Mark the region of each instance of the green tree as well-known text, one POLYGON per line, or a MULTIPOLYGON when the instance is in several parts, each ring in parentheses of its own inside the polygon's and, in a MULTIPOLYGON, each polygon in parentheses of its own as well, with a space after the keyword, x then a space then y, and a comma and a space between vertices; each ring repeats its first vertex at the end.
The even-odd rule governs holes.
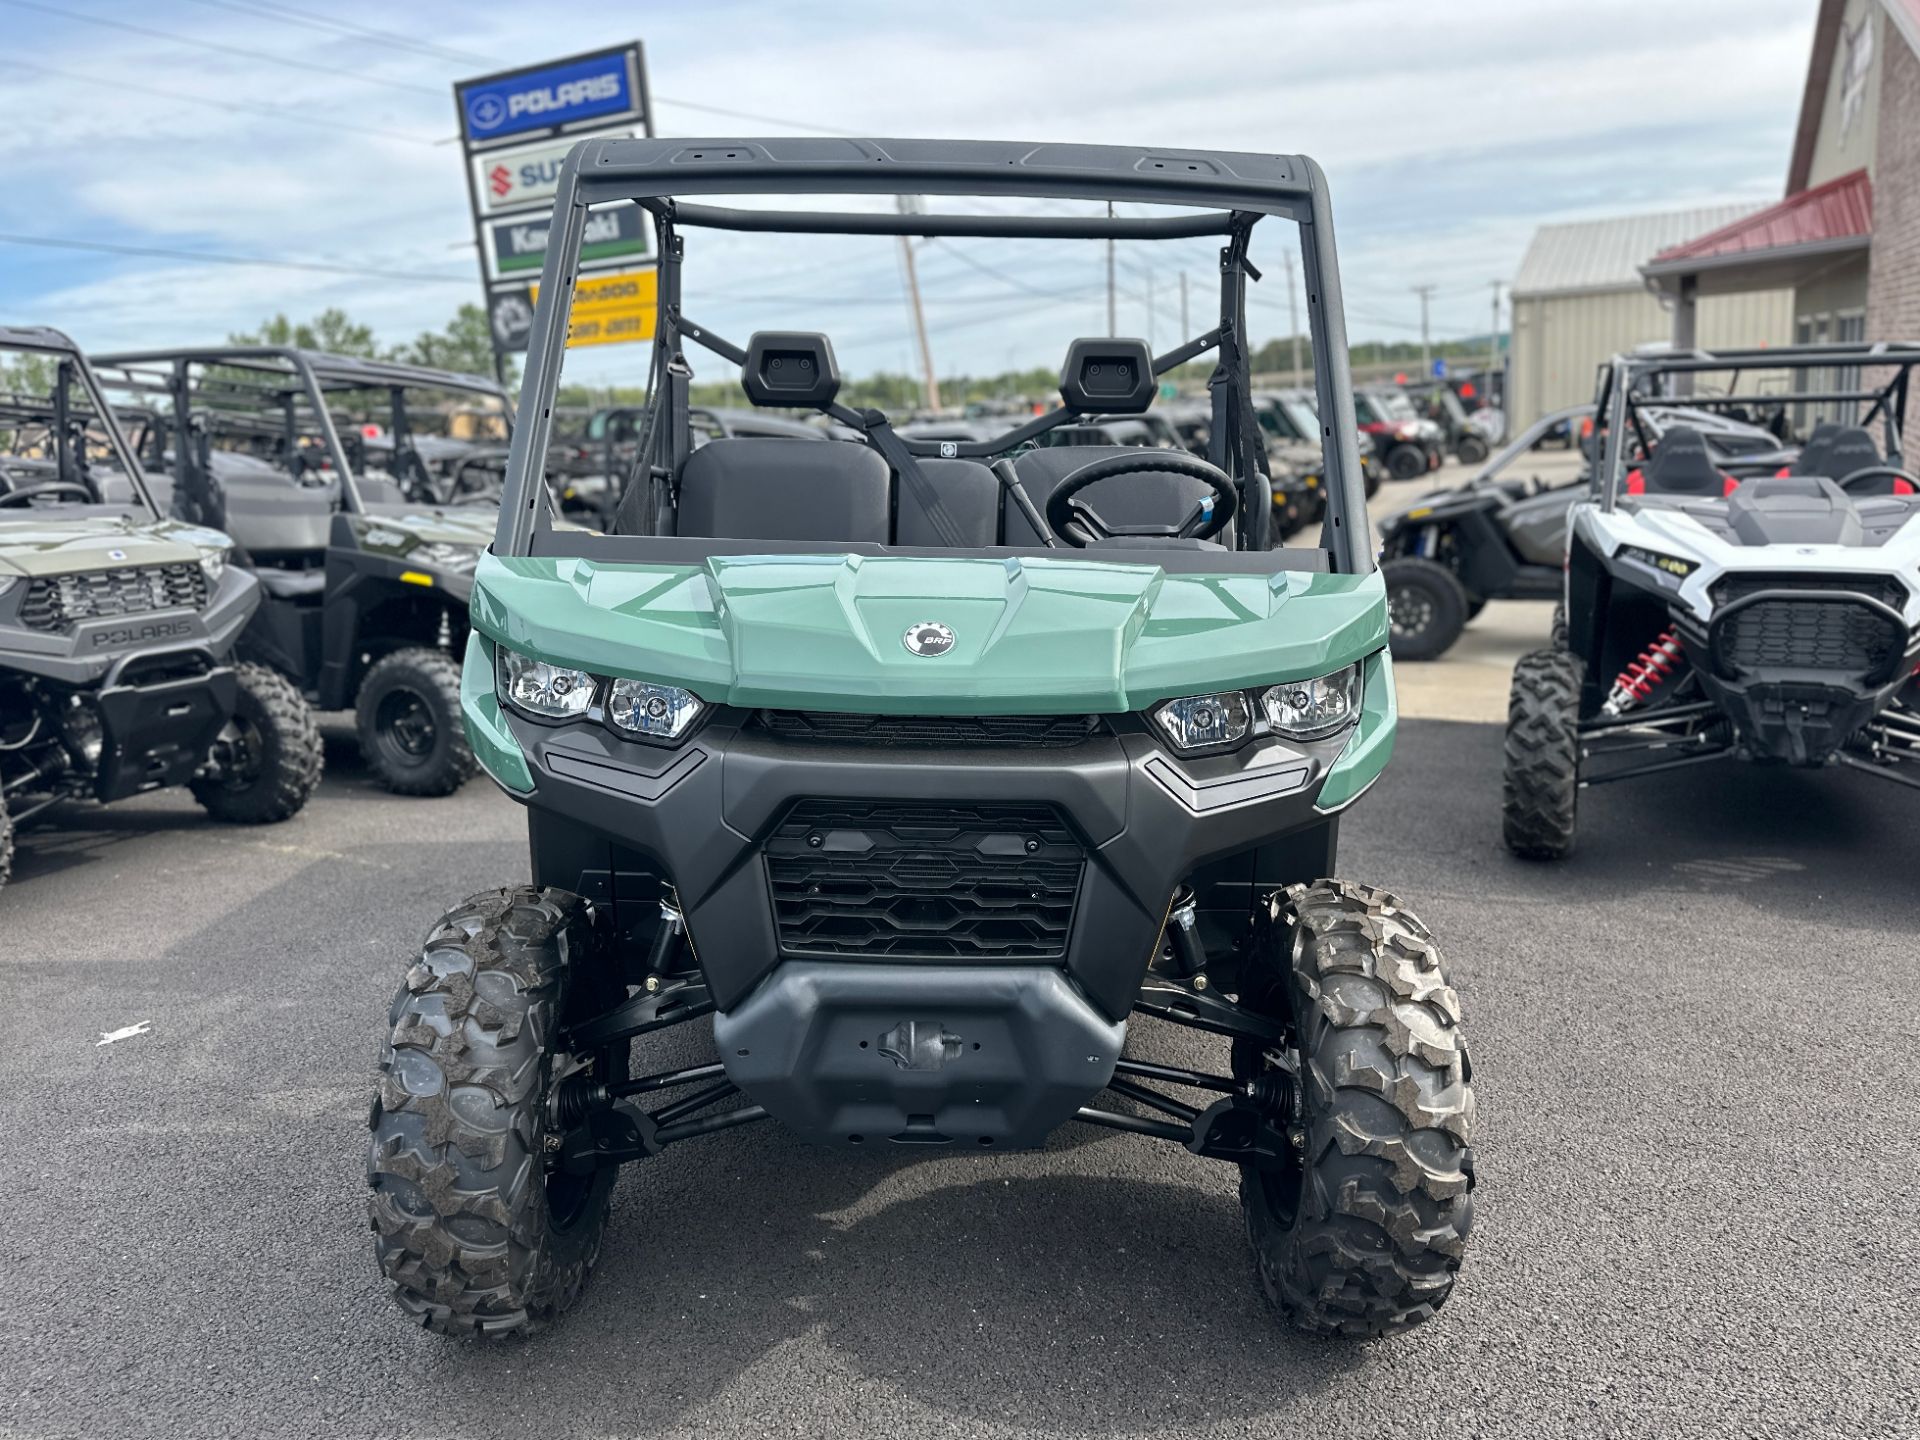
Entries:
MULTIPOLYGON (((395 360, 443 369, 482 375, 493 374, 493 355, 489 318, 483 307, 470 303, 461 305, 446 327, 437 332, 422 332, 412 341, 396 347, 389 356, 395 360)), ((509 357, 506 378, 509 386, 515 385, 517 368, 509 357)))
POLYGON ((308 322, 293 323, 284 313, 277 314, 253 332, 229 334, 229 342, 236 345, 259 345, 292 346, 359 358, 380 358, 381 351, 371 327, 354 321, 342 310, 330 307, 308 322))

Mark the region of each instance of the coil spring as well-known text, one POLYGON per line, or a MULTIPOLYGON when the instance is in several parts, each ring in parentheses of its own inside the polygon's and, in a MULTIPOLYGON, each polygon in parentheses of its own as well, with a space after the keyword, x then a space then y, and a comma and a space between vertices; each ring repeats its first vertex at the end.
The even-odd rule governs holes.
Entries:
POLYGON ((1657 687, 1672 676, 1684 657, 1676 633, 1670 629, 1659 635, 1649 648, 1641 652, 1616 679, 1609 696, 1608 709, 1616 713, 1631 705, 1645 701, 1657 687))

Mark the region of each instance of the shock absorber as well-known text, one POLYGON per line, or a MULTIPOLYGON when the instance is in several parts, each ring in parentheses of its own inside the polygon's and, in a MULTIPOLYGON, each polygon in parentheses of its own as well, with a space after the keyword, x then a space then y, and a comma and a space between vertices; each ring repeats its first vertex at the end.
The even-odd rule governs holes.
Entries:
POLYGON ((1648 699, 1655 690, 1673 676, 1685 658, 1675 631, 1668 629, 1622 671, 1614 683, 1602 710, 1605 715, 1616 716, 1648 699))

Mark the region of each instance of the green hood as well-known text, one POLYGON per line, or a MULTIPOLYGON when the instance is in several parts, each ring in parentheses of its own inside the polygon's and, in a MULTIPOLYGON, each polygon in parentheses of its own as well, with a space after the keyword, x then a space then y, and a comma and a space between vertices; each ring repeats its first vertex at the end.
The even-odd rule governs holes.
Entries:
POLYGON ((889 712, 998 713, 1125 712, 1168 697, 1321 675, 1377 651, 1387 642, 1384 588, 1378 574, 1171 575, 1154 566, 1075 558, 882 558, 838 555, 715 557, 698 566, 604 564, 578 558, 500 558, 488 554, 477 569, 471 611, 475 627, 494 640, 541 659, 606 675, 652 679, 684 686, 712 703, 889 712), (907 628, 930 620, 952 628, 953 648, 931 659, 906 649, 907 628))
POLYGON ((123 515, 20 511, 14 519, 0 509, 0 576, 36 576, 198 561, 205 554, 230 548, 232 542, 221 533, 172 521, 137 523, 123 515))

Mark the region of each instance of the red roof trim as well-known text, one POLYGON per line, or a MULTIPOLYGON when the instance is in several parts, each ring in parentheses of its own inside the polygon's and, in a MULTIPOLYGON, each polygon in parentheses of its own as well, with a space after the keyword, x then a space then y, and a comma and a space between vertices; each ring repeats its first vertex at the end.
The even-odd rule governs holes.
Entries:
POLYGON ((1698 260, 1796 247, 1872 234, 1872 186, 1866 169, 1860 169, 1795 195, 1733 223, 1658 253, 1649 264, 1664 264, 1684 260, 1698 260))

